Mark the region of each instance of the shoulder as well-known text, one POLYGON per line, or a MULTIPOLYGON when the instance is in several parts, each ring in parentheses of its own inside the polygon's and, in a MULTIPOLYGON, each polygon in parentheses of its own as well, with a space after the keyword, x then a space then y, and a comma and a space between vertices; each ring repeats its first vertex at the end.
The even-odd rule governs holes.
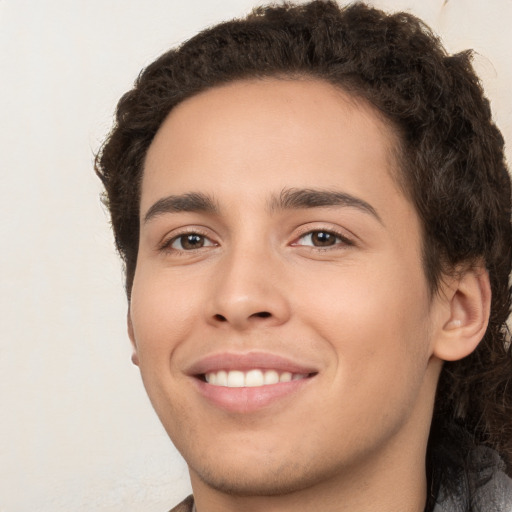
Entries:
POLYGON ((462 477, 459 483, 459 494, 453 495, 441 494, 434 512, 512 512, 512 480, 505 472, 505 465, 497 453, 489 448, 479 447, 471 455, 471 465, 473 470, 462 477))
POLYGON ((194 503, 193 496, 191 495, 184 500, 179 504, 170 510, 169 512, 193 512, 194 503))
POLYGON ((477 510, 493 512, 512 512, 512 480, 505 472, 505 465, 497 453, 489 449, 480 449, 477 453, 477 458, 481 457, 483 461, 482 465, 484 469, 480 471, 479 476, 480 480, 477 484, 472 502, 477 510))
POLYGON ((487 448, 481 447, 474 451, 473 457, 477 470, 473 479, 471 504, 477 511, 494 512, 512 512, 512 479, 505 472, 505 465, 496 451, 487 448))

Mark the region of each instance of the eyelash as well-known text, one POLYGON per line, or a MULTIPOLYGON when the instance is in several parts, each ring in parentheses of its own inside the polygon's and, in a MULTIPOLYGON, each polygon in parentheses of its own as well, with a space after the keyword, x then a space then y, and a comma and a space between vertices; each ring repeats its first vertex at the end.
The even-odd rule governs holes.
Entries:
POLYGON ((173 248, 174 243, 186 237, 194 236, 200 237, 206 241, 210 242, 206 247, 213 247, 219 244, 212 242, 210 238, 199 230, 198 229, 182 232, 174 236, 163 241, 159 248, 160 251, 169 252, 176 254, 193 253, 201 249, 206 246, 204 245, 200 247, 192 249, 185 249, 173 248))
POLYGON ((342 234, 334 230, 330 229, 318 229, 311 229, 300 234, 296 241, 291 244, 294 246, 299 246, 310 247, 315 250, 324 251, 339 249, 341 245, 342 246, 352 246, 354 245, 353 241, 352 241, 342 234), (326 235, 333 236, 335 240, 333 244, 324 246, 320 245, 306 244, 300 244, 297 242, 308 236, 312 237, 315 234, 322 234, 326 235))
MULTIPOLYGON (((326 251, 338 249, 342 246, 353 246, 354 244, 351 240, 337 231, 330 229, 311 229, 300 234, 291 245, 298 247, 310 247, 314 250, 321 251, 326 251), (333 245, 326 245, 300 244, 297 242, 306 237, 311 237, 316 234, 321 234, 335 237, 333 245)), ((179 255, 187 253, 194 253, 206 247, 214 247, 218 245, 217 243, 212 241, 207 235, 198 230, 192 230, 180 233, 164 241, 158 249, 165 252, 171 252, 179 255), (183 248, 183 239, 194 235, 203 239, 208 244, 195 248, 187 249, 183 248), (171 247, 181 239, 181 244, 182 248, 177 248, 171 247)))

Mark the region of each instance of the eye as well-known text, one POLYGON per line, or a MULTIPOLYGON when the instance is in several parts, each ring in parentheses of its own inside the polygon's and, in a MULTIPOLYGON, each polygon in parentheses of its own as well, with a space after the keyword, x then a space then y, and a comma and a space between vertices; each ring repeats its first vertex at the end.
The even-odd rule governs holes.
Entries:
POLYGON ((344 237, 334 232, 323 230, 316 230, 307 233, 301 236, 293 245, 309 246, 316 247, 331 247, 340 244, 344 244, 351 245, 351 242, 344 237))
POLYGON ((205 236, 197 233, 186 233, 171 239, 167 246, 171 249, 181 251, 189 251, 206 247, 213 246, 217 245, 205 236))

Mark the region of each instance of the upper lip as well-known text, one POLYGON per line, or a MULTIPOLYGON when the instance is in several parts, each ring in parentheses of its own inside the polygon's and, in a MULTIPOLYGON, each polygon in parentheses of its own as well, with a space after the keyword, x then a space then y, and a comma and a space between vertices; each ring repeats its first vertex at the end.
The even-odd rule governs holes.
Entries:
POLYGON ((234 352, 226 352, 208 355, 195 362, 188 368, 186 373, 190 375, 201 375, 222 370, 228 371, 233 370, 248 371, 252 369, 270 370, 270 369, 282 372, 289 372, 295 374, 306 374, 317 373, 318 370, 310 365, 294 361, 291 359, 275 354, 263 352, 235 353, 234 352))

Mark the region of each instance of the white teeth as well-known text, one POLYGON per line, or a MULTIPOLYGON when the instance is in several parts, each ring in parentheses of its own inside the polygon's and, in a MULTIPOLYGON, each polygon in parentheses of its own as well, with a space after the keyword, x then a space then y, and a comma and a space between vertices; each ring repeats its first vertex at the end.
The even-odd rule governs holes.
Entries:
POLYGON ((264 377, 264 384, 266 385, 275 384, 279 382, 279 375, 276 371, 272 370, 269 370, 265 372, 264 377))
POLYGON ((251 370, 246 373, 245 378, 245 386, 248 387, 256 387, 261 386, 264 384, 264 380, 263 373, 261 370, 251 370))
POLYGON ((243 372, 239 371, 230 371, 227 375, 227 386, 230 387, 244 387, 245 381, 245 377, 243 372))
POLYGON ((236 370, 232 370, 228 372, 223 370, 216 372, 210 372, 205 375, 206 382, 212 385, 228 387, 257 387, 267 385, 276 384, 280 382, 289 382, 293 380, 298 380, 307 378, 309 374, 293 374, 290 372, 284 372, 280 373, 275 370, 267 370, 263 371, 259 369, 253 369, 246 372, 236 370))
POLYGON ((220 386, 227 386, 227 372, 223 371, 219 371, 214 379, 215 381, 215 385, 220 386))
POLYGON ((282 382, 290 382, 292 379, 292 374, 289 372, 283 372, 279 377, 279 381, 282 382))

